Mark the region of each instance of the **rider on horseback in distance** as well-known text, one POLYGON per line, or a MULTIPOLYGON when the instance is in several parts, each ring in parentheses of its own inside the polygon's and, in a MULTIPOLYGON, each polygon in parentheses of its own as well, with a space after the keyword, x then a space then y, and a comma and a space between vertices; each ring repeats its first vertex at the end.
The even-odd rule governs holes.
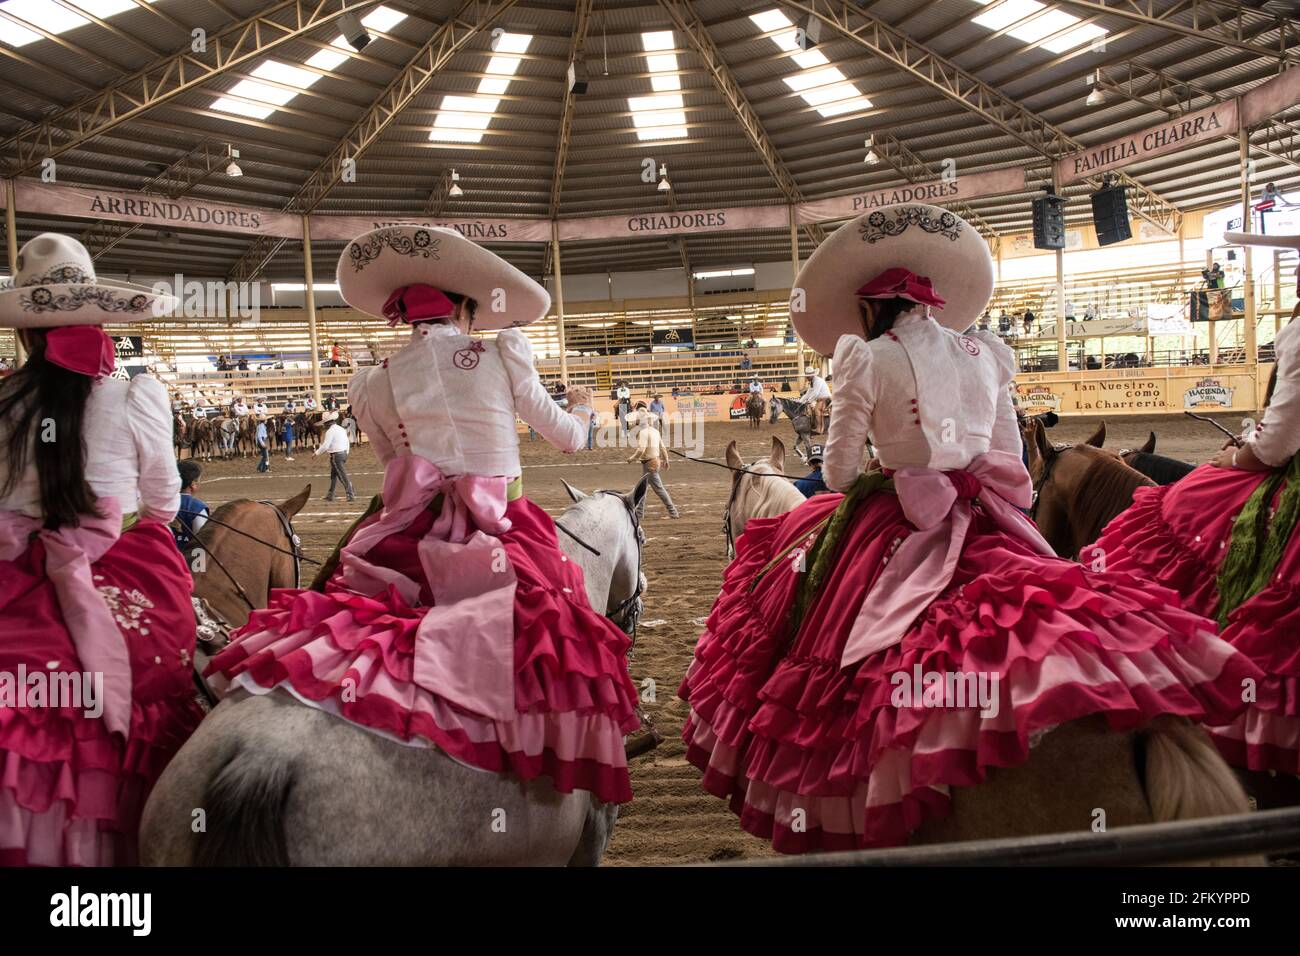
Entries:
POLYGON ((837 405, 825 451, 825 481, 837 493, 813 496, 784 516, 749 521, 680 691, 692 707, 683 735, 706 790, 729 801, 744 828, 788 852, 900 844, 923 823, 947 813, 952 787, 975 787, 993 767, 1017 767, 1049 729, 1098 714, 1114 729, 1136 729, 1162 714, 1221 720, 1241 711, 1241 680, 1259 672, 1215 635, 1212 621, 1179 609, 1177 594, 1121 574, 1095 574, 1056 556, 1021 512, 1032 494, 1007 387, 1015 371, 1015 355, 992 334, 961 335, 986 307, 994 282, 989 248, 976 231, 953 213, 926 204, 883 207, 841 227, 811 256, 794 283, 805 307, 791 312, 803 340, 823 355, 833 351, 837 405), (884 470, 861 471, 868 433, 884 470))
POLYGON ((528 339, 517 328, 542 318, 551 300, 541 286, 494 254, 448 228, 396 227, 367 232, 347 245, 338 264, 339 290, 350 306, 411 328, 410 342, 378 366, 363 369, 350 381, 349 402, 385 469, 381 509, 356 526, 322 590, 278 590, 266 610, 254 613, 208 670, 255 694, 276 688, 380 735, 414 747, 435 746, 463 764, 529 779, 547 775, 559 791, 587 790, 606 802, 626 802, 631 795, 622 735, 638 728, 637 693, 625 669, 629 637, 589 604, 581 570, 559 549, 553 519, 522 495, 516 416, 566 453, 583 447, 592 410, 590 390, 570 387, 566 413, 539 380, 528 339), (502 329, 494 340, 472 336, 472 332, 502 329))
POLYGON ((196 629, 190 602, 191 575, 168 526, 179 510, 181 484, 171 446, 172 417, 165 386, 151 375, 114 379, 115 349, 101 322, 158 321, 177 301, 129 283, 97 279, 89 252, 74 239, 49 233, 36 236, 20 249, 13 287, 0 291, 0 325, 16 328, 30 358, 0 387, 0 705, 0 865, 85 866, 130 864, 136 861, 136 836, 145 799, 164 767, 203 715, 193 700, 192 667, 196 629))

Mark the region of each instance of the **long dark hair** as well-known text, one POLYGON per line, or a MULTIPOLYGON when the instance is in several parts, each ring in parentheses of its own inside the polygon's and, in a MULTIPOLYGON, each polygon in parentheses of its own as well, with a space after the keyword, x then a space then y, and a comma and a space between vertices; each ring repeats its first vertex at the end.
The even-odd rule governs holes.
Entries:
MULTIPOLYGON (((467 302, 466 309, 468 316, 468 327, 472 327, 478 302, 473 298, 459 293, 443 290, 444 295, 454 304, 459 305, 463 302, 467 302)), ((450 317, 445 318, 415 320, 411 322, 412 326, 423 324, 450 324, 450 317)))
POLYGON ((874 314, 869 326, 867 315, 867 306, 862 299, 858 299, 864 334, 869 340, 877 338, 891 329, 899 315, 916 307, 917 303, 898 297, 887 299, 870 299, 874 314))
POLYGON ((100 516, 95 495, 85 479, 85 450, 83 432, 86 404, 95 380, 70 371, 45 360, 46 339, 44 331, 30 330, 26 337, 30 353, 27 362, 5 381, 0 391, 0 432, 7 461, 7 474, 0 494, 10 494, 27 466, 29 450, 34 458, 46 528, 55 529, 66 526, 78 527, 82 515, 100 516), (43 440, 43 432, 53 424, 53 440, 43 440))

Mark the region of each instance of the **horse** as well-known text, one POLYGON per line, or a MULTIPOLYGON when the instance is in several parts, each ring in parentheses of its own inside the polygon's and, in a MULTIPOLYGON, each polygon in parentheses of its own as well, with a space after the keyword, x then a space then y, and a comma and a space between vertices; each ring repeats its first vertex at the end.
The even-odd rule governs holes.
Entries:
POLYGON ((727 465, 733 470, 731 488, 724 514, 724 531, 727 537, 727 555, 729 559, 735 557, 735 542, 743 532, 749 519, 775 517, 793 509, 806 499, 784 476, 786 450, 780 439, 774 436, 768 458, 758 460, 747 466, 740 457, 735 440, 729 443, 726 450, 727 465))
POLYGON ((756 430, 761 428, 766 403, 762 397, 761 393, 751 392, 746 400, 745 409, 748 423, 750 428, 756 430))
POLYGON ((1196 466, 1184 461, 1166 456, 1155 454, 1156 436, 1152 430, 1146 442, 1138 448, 1121 450, 1118 455, 1128 465, 1160 485, 1169 485, 1181 479, 1194 470, 1196 466))
POLYGON ((1132 503, 1133 494, 1138 487, 1154 486, 1155 482, 1125 464, 1117 455, 1102 448, 1105 437, 1104 423, 1084 444, 1056 446, 1047 440, 1042 423, 1030 420, 1025 423, 1024 434, 1029 460, 1028 467, 1034 490, 1030 517, 1056 553, 1062 557, 1077 558, 1081 549, 1096 540, 1105 526, 1132 503))
POLYGON ((219 438, 222 459, 228 459, 234 457, 237 452, 237 446, 240 435, 240 423, 238 419, 227 417, 215 419, 215 428, 219 438))
POLYGON ((785 413, 790 419, 796 435, 794 450, 806 462, 812 450, 813 421, 810 407, 808 403, 792 399, 778 398, 785 413))
MULTIPOLYGON (((403 745, 278 692, 255 696, 236 690, 216 707, 167 767, 146 804, 141 829, 141 861, 148 865, 598 865, 612 834, 618 807, 601 803, 584 790, 561 794, 546 777, 524 782, 513 775, 489 773, 456 762, 437 749, 403 745), (194 832, 195 808, 205 809, 206 832, 194 832)), ((566 485, 573 503, 559 518, 561 547, 582 567, 590 601, 626 629, 633 627, 644 585, 639 558, 644 535, 640 525, 648 479, 643 477, 631 494, 603 491, 586 494, 566 485)))
POLYGON ((217 445, 217 435, 215 423, 207 418, 196 418, 191 422, 190 435, 191 457, 200 458, 206 461, 212 461, 217 445))

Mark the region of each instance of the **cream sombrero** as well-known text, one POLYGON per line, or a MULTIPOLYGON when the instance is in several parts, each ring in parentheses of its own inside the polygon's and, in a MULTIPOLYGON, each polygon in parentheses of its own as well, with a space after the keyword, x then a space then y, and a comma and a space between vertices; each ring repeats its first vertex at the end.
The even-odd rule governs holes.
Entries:
POLYGON ((1245 245, 1295 249, 1300 251, 1300 235, 1289 236, 1278 235, 1249 234, 1237 232, 1225 232, 1224 237, 1225 244, 1236 245, 1245 245))
POLYGON ((425 285, 476 299, 475 329, 485 330, 524 326, 544 317, 552 302, 546 289, 500 257, 449 228, 416 226, 383 227, 366 233, 348 243, 340 257, 336 274, 341 296, 352 306, 372 315, 384 318, 384 307, 393 292, 407 285, 425 285))
POLYGON ((962 332, 978 318, 991 298, 994 282, 994 268, 988 245, 974 228, 953 212, 919 202, 884 206, 846 223, 818 248, 799 271, 791 297, 791 318, 799 334, 818 354, 831 355, 841 335, 863 333, 856 291, 889 269, 905 269, 919 277, 927 277, 946 305, 932 310, 941 325, 962 332))
POLYGON ((174 296, 162 294, 147 286, 96 277, 92 258, 82 243, 73 238, 53 233, 43 233, 28 241, 18 252, 16 271, 11 283, 0 287, 0 325, 13 328, 32 328, 83 325, 123 324, 141 320, 155 320, 172 312, 179 301, 174 296))

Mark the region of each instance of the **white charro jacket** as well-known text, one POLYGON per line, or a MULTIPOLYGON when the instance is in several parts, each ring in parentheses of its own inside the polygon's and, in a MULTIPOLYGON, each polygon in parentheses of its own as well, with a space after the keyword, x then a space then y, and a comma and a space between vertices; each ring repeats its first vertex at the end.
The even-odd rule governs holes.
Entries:
POLYGON ((446 324, 422 324, 412 328, 411 341, 379 366, 361 369, 350 381, 348 396, 362 430, 370 437, 381 463, 407 453, 419 455, 434 463, 446 475, 518 476, 520 472, 516 418, 522 419, 564 452, 573 452, 586 443, 586 430, 577 417, 562 410, 540 381, 527 338, 517 329, 502 330, 495 339, 483 340, 466 335, 446 324))
POLYGON ((1277 379, 1269 405, 1253 434, 1247 438, 1258 460, 1278 468, 1300 450, 1300 319, 1289 323, 1277 335, 1275 345, 1277 379))
POLYGON ((862 471, 863 450, 870 435, 883 468, 927 467, 942 470, 962 469, 987 450, 1002 450, 1020 457, 1021 445, 1015 412, 1008 389, 1017 368, 1014 352, 990 333, 961 334, 948 330, 918 308, 898 318, 891 331, 871 341, 850 334, 840 337, 833 360, 836 388, 830 432, 825 448, 823 476, 832 490, 845 490, 862 471))

